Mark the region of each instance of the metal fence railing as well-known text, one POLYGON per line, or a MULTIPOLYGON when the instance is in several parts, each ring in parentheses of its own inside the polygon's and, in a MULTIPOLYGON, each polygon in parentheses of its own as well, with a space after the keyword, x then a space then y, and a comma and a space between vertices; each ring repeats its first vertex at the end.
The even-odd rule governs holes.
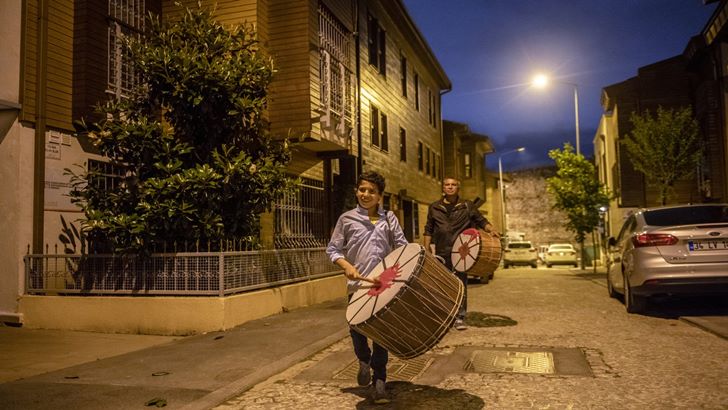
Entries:
POLYGON ((43 294, 66 295, 83 294, 106 295, 225 295, 335 275, 340 273, 340 269, 331 263, 323 248, 295 249, 225 252, 162 253, 143 258, 127 257, 115 255, 66 255, 60 254, 26 255, 24 259, 26 294, 43 294))

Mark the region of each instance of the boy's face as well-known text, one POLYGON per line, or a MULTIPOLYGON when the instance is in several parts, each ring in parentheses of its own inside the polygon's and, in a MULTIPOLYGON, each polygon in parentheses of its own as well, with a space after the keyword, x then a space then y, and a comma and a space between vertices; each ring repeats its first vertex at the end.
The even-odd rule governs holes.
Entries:
POLYGON ((356 197, 360 206, 364 208, 369 209, 377 207, 382 197, 376 185, 368 181, 361 181, 356 191, 356 197))

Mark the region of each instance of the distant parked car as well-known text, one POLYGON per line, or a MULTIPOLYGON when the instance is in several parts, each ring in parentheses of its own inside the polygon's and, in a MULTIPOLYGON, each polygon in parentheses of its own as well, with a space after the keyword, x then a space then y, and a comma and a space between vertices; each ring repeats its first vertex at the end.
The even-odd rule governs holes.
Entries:
POLYGON ((608 238, 610 249, 607 279, 609 296, 615 297, 622 293, 626 310, 631 313, 642 312, 646 307, 649 297, 660 294, 728 294, 728 204, 699 204, 642 209, 627 218, 616 238, 608 238))
POLYGON ((504 268, 507 268, 513 265, 528 265, 534 268, 537 268, 537 255, 536 250, 529 241, 517 241, 515 242, 509 242, 506 247, 504 253, 504 268))
POLYGON ((577 257, 577 252, 571 244, 553 244, 549 246, 545 254, 544 262, 549 268, 554 265, 572 265, 576 268, 578 266, 577 257))

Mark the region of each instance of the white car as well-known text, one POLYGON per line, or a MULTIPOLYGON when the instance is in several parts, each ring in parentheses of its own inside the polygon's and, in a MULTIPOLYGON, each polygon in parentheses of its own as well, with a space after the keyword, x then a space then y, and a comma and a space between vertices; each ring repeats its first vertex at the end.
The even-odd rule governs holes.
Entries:
POLYGON ((616 238, 609 238, 610 254, 607 279, 609 295, 615 297, 622 293, 626 310, 631 313, 644 311, 651 296, 658 295, 671 295, 686 294, 690 295, 713 294, 728 295, 728 204, 695 204, 642 209, 627 218, 616 238))
POLYGON ((503 261, 505 269, 513 265, 528 265, 534 268, 537 268, 537 253, 530 241, 517 241, 515 242, 509 242, 505 248, 503 261))
POLYGON ((554 265, 572 265, 576 268, 578 266, 577 257, 577 252, 571 244, 551 244, 545 254, 544 262, 548 268, 554 265))

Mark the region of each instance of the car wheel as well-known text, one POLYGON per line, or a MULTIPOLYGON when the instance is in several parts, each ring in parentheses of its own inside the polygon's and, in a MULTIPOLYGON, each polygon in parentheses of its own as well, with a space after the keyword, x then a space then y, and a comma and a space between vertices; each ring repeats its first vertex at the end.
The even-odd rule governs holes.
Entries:
POLYGON ((552 264, 548 263, 546 264, 547 268, 551 268, 552 266, 552 264))
POLYGON ((609 297, 617 299, 619 296, 617 292, 615 290, 612 282, 610 278, 609 274, 607 274, 607 285, 609 297))
POLYGON ((645 296, 637 295, 633 294, 628 281, 626 275, 624 275, 624 302, 627 313, 640 313, 644 311, 646 307, 647 302, 647 298, 645 296))
POLYGON ((537 269, 537 265, 538 264, 534 263, 530 265, 532 266, 531 267, 535 269, 537 269))

